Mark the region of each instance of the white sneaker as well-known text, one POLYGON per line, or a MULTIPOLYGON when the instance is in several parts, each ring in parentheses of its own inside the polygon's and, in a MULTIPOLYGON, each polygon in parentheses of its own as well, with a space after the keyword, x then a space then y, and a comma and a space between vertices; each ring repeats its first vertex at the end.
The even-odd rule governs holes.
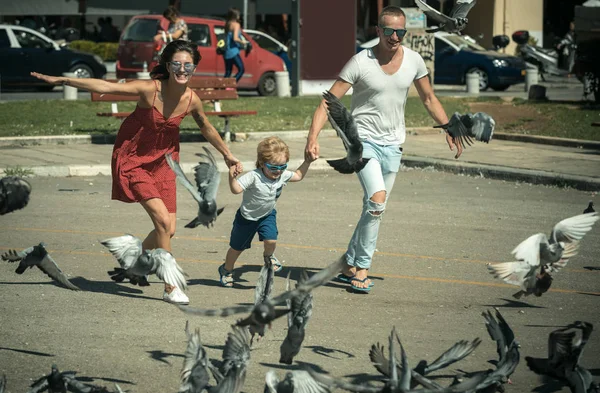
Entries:
POLYGON ((170 303, 177 304, 181 304, 185 305, 189 304, 189 299, 179 288, 175 287, 171 292, 172 293, 167 293, 166 290, 163 294, 163 300, 170 303))

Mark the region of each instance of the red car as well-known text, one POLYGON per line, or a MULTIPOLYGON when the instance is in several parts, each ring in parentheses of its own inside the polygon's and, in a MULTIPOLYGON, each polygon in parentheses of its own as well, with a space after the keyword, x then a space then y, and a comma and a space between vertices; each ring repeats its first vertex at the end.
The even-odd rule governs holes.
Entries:
MULTIPOLYGON (((162 15, 139 15, 132 18, 121 35, 117 54, 116 69, 117 78, 135 78, 137 72, 143 71, 143 63, 146 62, 150 71, 157 63, 159 46, 152 40, 160 27, 162 15)), ((188 38, 197 45, 202 58, 194 75, 199 77, 214 76, 223 76, 225 71, 224 58, 216 52, 217 42, 225 36, 225 20, 214 18, 182 16, 188 27, 188 38)), ((262 48, 248 35, 244 34, 246 40, 252 42, 252 49, 249 54, 242 50, 242 57, 246 71, 237 86, 239 90, 257 90, 260 95, 267 96, 276 94, 276 87, 275 72, 285 71, 285 65, 282 59, 274 54, 262 48)))

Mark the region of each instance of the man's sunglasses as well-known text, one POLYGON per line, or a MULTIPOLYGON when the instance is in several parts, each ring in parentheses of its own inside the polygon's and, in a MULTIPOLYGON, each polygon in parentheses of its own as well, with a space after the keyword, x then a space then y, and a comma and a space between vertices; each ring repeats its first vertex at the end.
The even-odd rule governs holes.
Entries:
POLYGON ((179 73, 183 66, 183 68, 186 73, 192 73, 194 70, 196 66, 192 63, 186 63, 182 65, 182 63, 178 61, 173 61, 167 63, 169 66, 169 70, 173 73, 179 73))
POLYGON ((265 163, 265 166, 271 171, 282 171, 286 169, 287 169, 288 166, 287 162, 286 164, 278 165, 274 165, 269 163, 265 163))
POLYGON ((392 36, 395 31, 397 35, 400 38, 404 37, 406 35, 407 31, 406 29, 395 29, 388 27, 378 26, 382 29, 384 36, 392 36))

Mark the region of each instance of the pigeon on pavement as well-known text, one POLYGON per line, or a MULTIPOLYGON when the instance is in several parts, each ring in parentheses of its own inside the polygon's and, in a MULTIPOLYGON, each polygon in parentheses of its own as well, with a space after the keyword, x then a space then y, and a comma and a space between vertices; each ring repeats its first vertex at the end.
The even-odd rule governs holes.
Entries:
POLYGON ((198 216, 184 226, 187 228, 194 228, 200 225, 204 225, 208 228, 214 225, 217 218, 223 211, 224 207, 218 209, 216 199, 220 181, 220 175, 215 158, 207 148, 203 147, 205 153, 200 153, 197 155, 205 159, 201 161, 194 167, 195 179, 197 188, 188 180, 178 162, 173 159, 170 153, 165 155, 167 163, 175 173, 177 178, 181 183, 192 195, 198 204, 198 216))
POLYGON ((579 393, 598 392, 600 388, 594 381, 591 373, 580 364, 582 354, 586 344, 590 337, 593 330, 593 325, 587 322, 577 321, 564 328, 558 329, 550 333, 548 341, 548 358, 538 358, 526 357, 527 366, 535 373, 552 377, 568 384, 572 393, 579 393), (569 329, 576 329, 581 330, 581 338, 574 342, 576 332, 569 329))
POLYGON ((28 204, 31 191, 31 184, 22 178, 15 176, 7 176, 0 179, 0 215, 4 215, 23 208, 28 204))
POLYGON ((174 286, 183 290, 187 289, 186 275, 171 253, 161 248, 150 250, 142 250, 142 244, 141 240, 132 235, 128 234, 123 236, 106 239, 100 242, 112 253, 122 267, 108 273, 115 282, 121 282, 128 277, 133 284, 139 283, 142 287, 147 281, 146 276, 150 274, 155 274, 168 285, 174 286))
POLYGON ((295 370, 286 372, 284 380, 280 380, 274 370, 269 370, 266 375, 265 379, 266 381, 264 393, 330 393, 330 389, 326 386, 314 380, 308 372, 303 370, 295 370))
POLYGON ((531 236, 518 245, 512 252, 518 261, 488 264, 488 268, 491 274, 510 284, 520 286, 521 290, 513 295, 516 299, 533 294, 539 297, 548 290, 552 282, 552 273, 557 272, 566 265, 569 259, 577 255, 579 242, 600 217, 597 213, 589 213, 575 216, 565 219, 555 225, 549 238, 543 232, 531 236), (539 268, 540 273, 536 274, 539 268))
POLYGON ((337 171, 344 174, 352 173, 361 171, 370 159, 362 159, 363 147, 362 142, 359 137, 357 125, 354 119, 339 99, 327 90, 323 95, 327 109, 327 115, 330 122, 339 137, 341 138, 347 153, 346 158, 326 161, 337 171))
MULTIPOLYGON (((312 292, 307 292, 286 300, 288 307, 291 311, 287 314, 288 320, 288 329, 287 334, 280 347, 280 363, 291 365, 295 356, 300 352, 305 336, 305 328, 312 314, 313 302, 313 296, 312 292)), ((308 276, 306 270, 302 268, 300 278, 297 285, 301 285, 308 280, 308 276)), ((290 291, 289 278, 288 274, 286 290, 290 291)))
POLYGON ((490 116, 483 112, 478 112, 474 114, 469 113, 462 115, 456 111, 447 124, 435 126, 433 128, 442 128, 450 134, 454 140, 460 143, 464 147, 473 145, 473 138, 478 141, 488 143, 492 138, 495 127, 495 120, 490 116))
POLYGON ((449 15, 448 16, 438 11, 426 4, 426 2, 422 0, 415 0, 417 7, 423 11, 427 17, 439 23, 439 27, 425 30, 426 32, 431 33, 439 31, 444 31, 450 33, 454 33, 459 34, 467 26, 468 22, 467 16, 472 7, 476 4, 476 0, 457 0, 449 15))
POLYGON ((589 201, 588 206, 586 208, 583 212, 583 214, 592 213, 594 213, 595 212, 594 205, 593 201, 589 201))
POLYGON ((23 274, 27 269, 36 266, 44 273, 67 289, 76 291, 80 290, 77 286, 73 284, 61 270, 45 248, 46 244, 42 242, 37 245, 26 249, 22 251, 10 250, 5 253, 1 256, 2 260, 10 262, 20 262, 15 272, 18 274, 23 274))
POLYGON ((236 326, 248 326, 252 325, 258 330, 262 326, 269 325, 276 319, 290 312, 291 308, 275 308, 288 300, 297 297, 310 292, 316 288, 327 283, 337 275, 342 270, 346 263, 345 257, 341 257, 336 261, 310 277, 306 282, 298 285, 295 289, 287 291, 277 296, 257 305, 247 305, 228 307, 220 309, 201 309, 188 306, 176 305, 181 311, 188 314, 204 316, 218 316, 223 317, 240 313, 246 313, 251 312, 249 316, 237 322, 236 326))

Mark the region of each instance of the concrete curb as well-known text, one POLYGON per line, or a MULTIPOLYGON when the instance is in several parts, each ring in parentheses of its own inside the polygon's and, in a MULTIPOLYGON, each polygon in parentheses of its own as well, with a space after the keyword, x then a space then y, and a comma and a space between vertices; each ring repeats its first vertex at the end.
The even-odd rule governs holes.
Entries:
MULTIPOLYGON (((402 162, 404 167, 415 168, 432 168, 446 172, 504 180, 573 188, 585 191, 600 191, 600 178, 563 174, 502 166, 497 166, 461 161, 456 161, 417 156, 403 155, 402 162)), ((66 166, 47 166, 29 167, 35 176, 46 177, 68 177, 75 176, 79 177, 110 176, 111 172, 111 165, 68 165, 66 166)), ((324 159, 317 159, 311 166, 310 171, 334 171, 324 159)), ((181 163, 182 169, 189 175, 198 162, 181 163)), ((242 163, 246 171, 255 167, 255 161, 243 161, 242 163)), ((302 159, 291 159, 290 164, 291 169, 297 167, 302 163, 302 159)), ((219 172, 229 172, 224 163, 218 162, 219 172)), ((0 176, 3 176, 3 170, 0 168, 0 176)))
MULTIPOLYGON (((57 135, 52 136, 8 137, 0 137, 0 147, 19 147, 37 145, 60 144, 60 145, 73 144, 113 144, 117 135, 57 135)), ((600 150, 600 142, 596 141, 529 135, 496 132, 493 137, 494 139, 539 144, 600 150)), ((261 139, 267 136, 278 136, 284 139, 300 139, 308 137, 308 131, 304 130, 296 130, 292 131, 279 131, 263 132, 241 133, 232 133, 232 140, 236 141, 253 140, 261 139)), ((430 127, 411 127, 406 129, 408 135, 440 134, 441 130, 430 127)), ((189 134, 185 133, 180 135, 180 143, 195 142, 204 142, 206 141, 200 133, 189 134)), ((334 129, 324 129, 319 136, 336 136, 334 129)))

